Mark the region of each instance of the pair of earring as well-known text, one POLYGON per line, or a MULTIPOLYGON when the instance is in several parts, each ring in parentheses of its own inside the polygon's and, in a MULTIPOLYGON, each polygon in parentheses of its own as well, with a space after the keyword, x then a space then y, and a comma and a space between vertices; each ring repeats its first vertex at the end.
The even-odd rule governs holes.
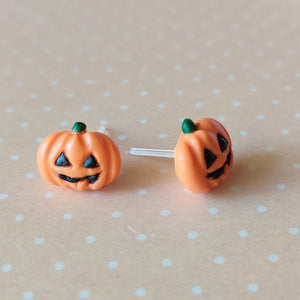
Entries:
MULTIPOLYGON (((39 170, 44 179, 53 184, 81 191, 86 190, 97 190, 111 183, 118 176, 121 166, 121 156, 118 148, 111 138, 101 132, 87 132, 85 123, 76 122, 71 130, 52 133, 43 140, 38 149, 37 160, 39 170)), ((131 155, 165 157, 174 158, 176 175, 185 187, 193 193, 205 193, 218 186, 226 177, 233 163, 232 146, 230 136, 224 127, 216 120, 209 118, 203 118, 194 122, 189 119, 185 119, 182 124, 182 132, 174 150, 147 149, 141 148, 132 148, 127 152, 131 155)))

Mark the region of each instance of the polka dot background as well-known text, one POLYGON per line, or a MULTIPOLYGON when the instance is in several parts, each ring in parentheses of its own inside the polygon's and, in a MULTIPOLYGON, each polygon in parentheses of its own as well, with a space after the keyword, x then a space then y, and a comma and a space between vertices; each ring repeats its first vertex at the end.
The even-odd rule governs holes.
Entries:
POLYGON ((300 93, 299 0, 209 1, 156 0, 46 1, 31 0, 23 2, 13 0, 0 3, 0 159, 1 171, 0 200, 0 273, 1 299, 209 299, 298 299, 300 294, 299 280, 300 224, 299 182, 300 178, 300 93), (36 163, 36 152, 41 141, 50 133, 70 129, 76 120, 85 122, 89 131, 102 131, 104 126, 108 135, 119 145, 122 158, 122 172, 111 185, 95 192, 78 192, 51 185, 40 177, 36 163), (190 194, 176 178, 172 159, 129 157, 126 151, 131 147, 146 147, 173 149, 180 133, 180 122, 187 117, 195 120, 202 117, 211 117, 221 121, 231 134, 235 161, 227 179, 219 188, 205 195, 190 194))

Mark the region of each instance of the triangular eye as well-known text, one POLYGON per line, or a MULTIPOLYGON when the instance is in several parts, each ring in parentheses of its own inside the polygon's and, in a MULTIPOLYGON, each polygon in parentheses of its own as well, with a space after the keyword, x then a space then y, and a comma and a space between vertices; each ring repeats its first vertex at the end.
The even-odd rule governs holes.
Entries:
POLYGON ((214 163, 217 158, 217 156, 215 155, 209 150, 205 148, 204 151, 204 153, 206 164, 207 169, 214 163))
POLYGON ((62 152, 57 159, 55 163, 56 166, 70 166, 70 164, 67 158, 66 158, 64 153, 62 152))
POLYGON ((219 145, 221 151, 224 152, 226 149, 228 145, 228 141, 221 135, 218 132, 217 137, 219 145))
POLYGON ((96 160, 92 154, 85 160, 87 161, 85 161, 83 166, 86 168, 94 168, 99 167, 99 166, 96 160))

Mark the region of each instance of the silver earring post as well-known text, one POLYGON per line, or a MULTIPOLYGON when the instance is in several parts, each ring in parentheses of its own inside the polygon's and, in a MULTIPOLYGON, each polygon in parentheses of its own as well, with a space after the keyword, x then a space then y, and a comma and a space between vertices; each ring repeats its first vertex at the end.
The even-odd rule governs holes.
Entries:
POLYGON ((139 156, 160 157, 167 158, 174 158, 174 150, 168 150, 156 149, 138 148, 131 148, 127 151, 130 155, 139 156))

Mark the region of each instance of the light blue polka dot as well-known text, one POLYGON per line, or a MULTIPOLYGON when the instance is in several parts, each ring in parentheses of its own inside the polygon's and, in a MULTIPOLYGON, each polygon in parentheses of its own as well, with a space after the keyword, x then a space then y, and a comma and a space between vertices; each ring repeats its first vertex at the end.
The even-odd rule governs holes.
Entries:
POLYGON ((216 208, 212 208, 208 209, 208 212, 211 214, 217 214, 218 213, 218 209, 216 208))
POLYGON ((50 112, 51 110, 51 108, 49 107, 44 107, 44 111, 46 112, 50 112))
POLYGON ((106 120, 101 120, 100 124, 101 122, 101 125, 107 125, 108 123, 108 121, 106 120))
POLYGON ((58 82, 57 80, 51 80, 50 84, 54 86, 56 86, 58 82))
POLYGON ((145 241, 147 238, 148 237, 144 234, 138 234, 136 237, 137 240, 140 241, 145 241))
POLYGON ((32 99, 36 99, 38 97, 37 94, 32 93, 31 95, 30 93, 30 98, 32 99))
POLYGON ((293 166, 294 169, 300 169, 300 164, 296 163, 294 163, 293 166))
POLYGON ((65 213, 64 216, 65 221, 66 220, 70 220, 72 218, 72 214, 70 213, 65 213))
POLYGON ((140 123, 143 124, 147 124, 147 119, 143 119, 139 120, 140 123))
POLYGON ((112 67, 108 67, 107 70, 107 72, 111 72, 109 73, 113 72, 113 68, 112 67))
POLYGON ((240 190, 240 187, 237 185, 232 185, 230 188, 231 191, 236 192, 240 190))
POLYGON ((289 230, 288 230, 290 234, 295 235, 297 235, 299 233, 299 229, 297 228, 289 228, 289 230))
POLYGON ((282 190, 286 189, 285 188, 285 185, 281 183, 279 184, 277 184, 277 189, 282 190))
POLYGON ((235 76, 233 75, 228 75, 227 79, 230 80, 235 80, 235 76))
POLYGON ((244 238, 248 236, 248 232, 245 230, 240 230, 238 233, 240 237, 244 238))
POLYGON ((223 122, 227 119, 226 118, 225 116, 222 116, 218 117, 218 119, 219 122, 223 122))
POLYGON ((265 118, 264 115, 258 115, 257 118, 259 120, 263 120, 265 118))
POLYGON ((126 136, 124 135, 119 135, 118 138, 118 140, 125 140, 126 138, 126 136))
POLYGON ((89 85, 92 85, 93 84, 93 80, 89 79, 87 81, 86 79, 86 83, 89 85))
POLYGON ((214 261, 216 264, 223 264, 225 262, 225 258, 221 256, 219 256, 215 258, 214 261))
POLYGON ((164 109, 165 107, 165 105, 163 104, 159 104, 156 106, 160 109, 164 109))
POLYGON ((1 139, 0 137, 0 143, 4 142, 3 141, 2 137, 1 139))
POLYGON ((142 96, 147 96, 148 94, 148 92, 146 91, 141 91, 140 94, 142 96))
POLYGON ((276 254, 271 254, 268 256, 268 260, 273 263, 277 262, 279 258, 278 257, 276 254))
POLYGON ((147 190, 145 189, 141 189, 138 191, 139 195, 146 195, 147 194, 147 190))
POLYGON ((213 92, 215 94, 219 94, 220 93, 220 89, 214 89, 213 92))
POLYGON ((27 179, 30 179, 34 178, 34 173, 27 173, 26 176, 27 179))
POLYGON ((54 195, 54 193, 52 192, 46 192, 45 195, 46 198, 48 199, 53 197, 54 195))
POLYGON ((203 107, 203 104, 199 102, 198 103, 197 102, 195 106, 198 108, 203 107))
POLYGON ((189 239, 193 239, 197 238, 198 234, 195 232, 189 232, 187 236, 188 236, 189 239))
POLYGON ((121 212, 117 211, 115 211, 112 213, 112 217, 115 218, 119 218, 121 216, 121 212))
POLYGON ((295 113, 295 117, 298 118, 300 118, 300 113, 295 113))
POLYGON ((67 98, 73 98, 73 94, 72 93, 68 93, 67 96, 67 98))
POLYGON ((170 214, 169 210, 165 209, 164 209, 160 211, 161 216, 168 216, 170 214))
POLYGON ((128 106, 127 105, 123 105, 119 108, 122 110, 127 110, 128 108, 128 106))
POLYGON ((37 143, 41 143, 43 139, 42 137, 37 137, 36 140, 37 143))
POLYGON ((176 94, 177 92, 177 95, 183 95, 184 93, 184 91, 182 90, 177 90, 176 94))
POLYGON ((28 291, 23 294, 23 299, 26 300, 33 300, 34 298, 34 293, 32 291, 28 291))
POLYGON ((162 174, 166 174, 170 171, 167 169, 160 169, 160 173, 162 174))
POLYGON ((267 149, 268 152, 273 152, 275 150, 273 146, 268 146, 267 149))
POLYGON ((66 127, 64 126, 68 126, 69 122, 67 121, 62 121, 60 124, 60 125, 66 127))
POLYGON ((29 125, 29 123, 27 122, 23 122, 22 124, 21 122, 21 127, 28 127, 29 125))
POLYGON ((266 212, 267 210, 268 209, 264 206, 258 206, 257 208, 257 212, 262 213, 262 212, 266 212))
POLYGON ((193 77, 193 81, 198 82, 196 81, 200 81, 200 78, 198 77, 193 77))
POLYGON ((163 133, 161 133, 161 135, 160 133, 158 137, 161 139, 165 139, 167 136, 167 134, 163 133))
POLYGON ((272 103, 273 104, 275 105, 279 103, 279 101, 277 100, 273 100, 272 103))
POLYGON ((20 214, 21 215, 16 215, 15 217, 15 221, 20 222, 24 219, 24 216, 20 214))
POLYGON ((291 91, 292 87, 290 86, 285 86, 284 89, 286 91, 291 91))
POLYGON ((6 264, 2 265, 2 271, 4 272, 8 272, 12 269, 12 265, 10 264, 6 264))
POLYGON ((44 244, 44 238, 36 238, 35 240, 35 244, 40 245, 44 244))
POLYGON ((57 262, 55 265, 55 270, 60 271, 64 269, 65 268, 65 264, 62 262, 57 262))
POLYGON ((5 110, 9 113, 12 113, 14 110, 14 108, 8 108, 5 110))
POLYGON ((118 267, 119 263, 116 261, 110 261, 108 264, 108 268, 110 269, 114 269, 118 267))
POLYGON ((164 82, 164 78, 160 77, 157 79, 157 82, 161 83, 164 82))
POLYGON ((233 103, 235 107, 236 106, 237 107, 241 105, 242 104, 238 101, 237 101, 233 103))
POLYGON ((243 136, 247 136, 248 134, 248 132, 246 131, 240 131, 240 135, 243 136))
POLYGON ((6 193, 1 193, 0 196, 0 200, 3 200, 8 198, 8 194, 6 193))
POLYGON ((105 92, 104 95, 104 97, 110 97, 111 95, 111 93, 109 92, 105 92))
POLYGON ((11 155, 10 159, 13 161, 17 161, 19 158, 19 156, 17 155, 11 155))
POLYGON ((126 84, 130 81, 127 79, 123 79, 122 82, 124 84, 126 84))
POLYGON ((83 106, 82 109, 84 111, 89 111, 90 109, 90 107, 88 106, 83 106))
POLYGON ((141 297, 145 296, 147 293, 145 289, 141 288, 137 289, 135 292, 136 296, 141 297))
POLYGON ((86 242, 89 244, 91 244, 95 242, 96 238, 95 236, 87 236, 86 238, 86 242))
POLYGON ((281 133, 285 135, 289 134, 289 130, 287 129, 283 129, 282 128, 281 133))
POLYGON ((168 267, 172 265, 172 261, 173 260, 169 259, 166 258, 161 261, 162 266, 168 267))
POLYGON ((202 292, 202 288, 199 286, 194 286, 192 289, 192 293, 195 295, 200 295, 202 292))
POLYGON ((81 290, 79 293, 79 298, 84 299, 85 299, 89 298, 90 294, 90 291, 88 290, 81 290))
POLYGON ((252 283, 248 285, 248 291, 251 292, 257 292, 258 290, 258 285, 254 283, 252 283))
POLYGON ((249 90, 252 92, 256 92, 257 90, 257 88, 255 87, 251 87, 249 90))
POLYGON ((181 66, 179 65, 175 66, 174 69, 178 71, 181 70, 181 66))

